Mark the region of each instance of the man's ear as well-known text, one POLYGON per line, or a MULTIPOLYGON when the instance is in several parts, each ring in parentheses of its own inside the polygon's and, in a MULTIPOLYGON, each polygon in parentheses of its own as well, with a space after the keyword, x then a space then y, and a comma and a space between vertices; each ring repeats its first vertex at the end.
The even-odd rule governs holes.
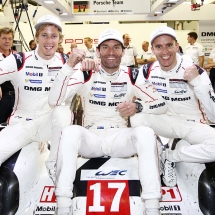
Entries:
POLYGON ((154 50, 153 46, 151 46, 151 50, 154 55, 154 50))
POLYGON ((177 50, 179 50, 179 43, 177 41, 176 44, 177 50))
POLYGON ((98 48, 96 48, 96 52, 98 57, 100 58, 100 52, 98 48))

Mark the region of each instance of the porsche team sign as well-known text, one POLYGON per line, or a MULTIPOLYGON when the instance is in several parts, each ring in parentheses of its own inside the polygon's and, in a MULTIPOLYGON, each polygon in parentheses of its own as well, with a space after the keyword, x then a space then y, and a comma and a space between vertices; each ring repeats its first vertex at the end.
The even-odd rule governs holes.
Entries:
POLYGON ((79 15, 88 14, 108 14, 123 14, 127 13, 136 14, 148 14, 150 11, 150 0, 99 0, 90 0, 88 1, 73 1, 73 14, 79 15))

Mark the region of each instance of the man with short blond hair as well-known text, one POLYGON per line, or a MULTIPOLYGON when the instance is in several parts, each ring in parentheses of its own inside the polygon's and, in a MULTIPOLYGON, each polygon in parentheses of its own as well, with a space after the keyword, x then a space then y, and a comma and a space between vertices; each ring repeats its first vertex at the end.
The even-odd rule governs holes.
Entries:
MULTIPOLYGON (((46 164, 51 177, 55 182, 55 165, 60 132, 63 127, 70 124, 73 121, 69 107, 65 106, 61 106, 54 109, 54 107, 48 104, 48 98, 49 92, 56 77, 58 72, 67 61, 67 56, 56 52, 58 46, 62 41, 62 26, 60 20, 54 16, 50 15, 45 15, 38 19, 36 26, 35 24, 36 34, 35 38, 38 45, 35 51, 11 55, 4 59, 0 64, 0 84, 6 81, 10 81, 14 84, 15 92, 15 106, 14 111, 9 121, 9 125, 0 132, 0 165, 14 153, 31 142, 42 142, 51 140, 51 149, 49 158, 46 164), (59 117, 55 117, 56 112, 59 117), (52 139, 51 138, 51 134, 53 134, 52 139)), ((85 68, 83 64, 81 68, 85 68)), ((69 56, 73 59, 75 57, 69 56)))
POLYGON ((86 56, 84 57, 88 58, 95 59, 97 58, 95 46, 94 48, 93 44, 93 40, 89 37, 85 37, 84 39, 84 43, 86 47, 85 52, 86 52, 86 56))

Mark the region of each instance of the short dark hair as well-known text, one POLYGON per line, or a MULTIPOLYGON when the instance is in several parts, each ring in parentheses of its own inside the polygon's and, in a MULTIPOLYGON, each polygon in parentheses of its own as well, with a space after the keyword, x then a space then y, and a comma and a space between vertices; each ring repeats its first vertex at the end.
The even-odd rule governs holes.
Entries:
POLYGON ((196 40, 197 40, 198 36, 199 35, 195 32, 192 32, 188 33, 188 35, 196 40))
POLYGON ((32 43, 36 41, 35 40, 31 40, 29 43, 29 45, 30 47, 32 43))

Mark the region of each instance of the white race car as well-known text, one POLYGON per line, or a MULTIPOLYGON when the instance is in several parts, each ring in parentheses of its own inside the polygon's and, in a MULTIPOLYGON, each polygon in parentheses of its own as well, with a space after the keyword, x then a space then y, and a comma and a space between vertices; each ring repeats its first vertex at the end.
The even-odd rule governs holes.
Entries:
MULTIPOLYGON (((88 159, 79 157, 77 160, 77 167, 76 178, 74 184, 73 213, 75 215, 142 215, 144 207, 140 197, 141 189, 138 173, 138 157, 135 156, 130 158, 113 158, 107 157, 88 159)), ((46 171, 45 162, 49 153, 48 144, 35 142, 28 145, 18 152, 13 155, 10 159, 3 163, 0 169, 0 215, 54 215, 56 207, 56 199, 54 193, 54 186, 46 171)), ((160 202, 160 210, 162 215, 215 215, 215 172, 212 167, 205 168, 204 164, 177 163, 176 169, 177 173, 177 186, 171 187, 162 186, 162 198, 160 202)))

